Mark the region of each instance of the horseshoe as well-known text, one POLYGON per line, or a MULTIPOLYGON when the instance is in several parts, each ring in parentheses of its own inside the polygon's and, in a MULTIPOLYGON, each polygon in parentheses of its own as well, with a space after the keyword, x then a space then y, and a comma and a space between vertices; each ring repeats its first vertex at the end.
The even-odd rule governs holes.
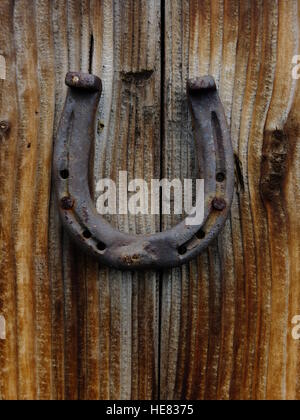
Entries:
POLYGON ((101 79, 93 75, 76 72, 69 72, 66 77, 66 83, 69 88, 55 143, 53 171, 59 210, 63 224, 71 236, 81 248, 96 257, 100 263, 122 270, 151 269, 163 269, 178 266, 187 262, 205 250, 222 228, 229 214, 232 201, 234 184, 234 165, 232 145, 223 108, 213 78, 209 76, 189 80, 187 84, 187 92, 189 104, 193 119, 193 127, 197 157, 203 171, 205 199, 204 204, 204 218, 201 225, 190 225, 184 220, 170 230, 148 235, 134 235, 123 233, 114 228, 97 212, 90 193, 88 179, 89 155, 94 136, 95 116, 102 89, 101 79))

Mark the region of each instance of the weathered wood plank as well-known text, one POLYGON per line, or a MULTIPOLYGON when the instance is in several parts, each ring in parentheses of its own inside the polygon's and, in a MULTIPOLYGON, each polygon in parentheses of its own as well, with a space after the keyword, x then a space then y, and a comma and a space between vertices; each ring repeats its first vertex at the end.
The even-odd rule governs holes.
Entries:
MULTIPOLYGON (((261 169, 261 178, 262 196, 267 214, 272 279, 271 292, 271 326, 277 326, 271 329, 268 362, 267 391, 266 398, 286 398, 293 399, 299 397, 297 381, 299 377, 295 371, 289 369, 288 357, 299 358, 299 352, 289 338, 292 318, 299 312, 299 304, 292 309, 296 311, 291 318, 289 314, 291 303, 289 299, 295 292, 298 296, 298 287, 292 288, 294 282, 290 274, 290 270, 297 261, 298 257, 294 259, 290 256, 288 218, 297 208, 297 204, 292 197, 290 201, 285 199, 286 191, 290 186, 285 181, 295 158, 291 155, 294 145, 294 136, 299 130, 300 117, 298 107, 298 114, 295 118, 298 101, 299 82, 292 79, 292 59, 294 55, 299 54, 299 33, 295 32, 299 27, 298 10, 299 4, 295 2, 278 2, 278 29, 277 58, 272 95, 263 134, 263 163, 261 169), (294 30, 286 31, 287 26, 291 26, 294 30)), ((297 177, 290 181, 291 185, 297 185, 297 177)), ((294 274, 299 280, 299 272, 294 274)), ((295 250, 297 250, 297 246, 294 242, 295 250)), ((297 229, 297 221, 294 228, 297 229)))
POLYGON ((39 110, 35 111, 39 118, 37 145, 37 163, 35 177, 35 207, 34 212, 35 216, 33 254, 35 271, 34 276, 36 323, 35 327, 37 336, 36 341, 37 381, 38 386, 37 393, 37 399, 50 399, 52 395, 51 340, 51 297, 50 288, 51 282, 49 268, 48 245, 49 211, 52 158, 52 136, 48 136, 53 130, 55 100, 54 91, 55 81, 53 77, 54 65, 54 49, 51 22, 51 8, 49 2, 42 0, 38 0, 35 4, 37 51, 37 66, 39 94, 39 110))
MULTIPOLYGON (((99 135, 95 153, 95 178, 110 177, 117 180, 119 170, 128 170, 128 179, 141 178, 149 179, 159 177, 160 169, 160 52, 160 1, 130 1, 126 2, 103 2, 104 23, 103 56, 102 62, 103 70, 104 94, 100 109, 100 118, 103 130, 99 135)), ((158 368, 158 274, 152 273, 135 274, 115 272, 100 268, 100 281, 106 293, 101 299, 104 305, 102 322, 105 351, 99 357, 107 366, 102 392, 105 397, 138 398, 150 398, 157 395, 158 368)), ((121 216, 110 220, 121 229, 135 233, 153 232, 159 228, 159 217, 121 216)))
POLYGON ((1 248, 1 260, 3 289, 1 311, 7 314, 7 337, 1 348, 2 366, 2 398, 49 398, 51 394, 51 350, 50 341, 51 333, 49 295, 49 277, 47 256, 49 192, 50 188, 52 139, 53 115, 54 103, 52 73, 53 52, 49 18, 49 6, 47 2, 38 1, 29 5, 21 1, 14 6, 12 2, 1 3, 2 36, 10 38, 0 44, 6 47, 4 53, 7 58, 7 79, 2 82, 2 103, 1 114, 6 114, 11 125, 10 131, 1 144, 1 172, 4 193, 2 197, 4 207, 1 210, 1 248), (4 358, 9 350, 10 359, 4 358), (14 290, 13 294, 9 293, 10 287, 14 290), (37 12, 38 20, 33 19, 37 12), (10 281, 11 272, 15 273, 10 281), (15 350, 12 354, 12 344, 15 350), (12 174, 7 178, 6 173, 12 174))
MULTIPOLYGON (((148 398, 157 396, 158 384, 158 273, 135 274, 123 273, 106 269, 82 254, 70 242, 59 223, 53 192, 49 206, 53 136, 57 128, 65 97, 64 75, 69 70, 91 71, 102 77, 104 90, 99 112, 100 130, 97 135, 94 157, 94 185, 101 176, 110 176, 116 179, 119 170, 128 170, 128 178, 158 178, 160 171, 160 18, 160 1, 120 1, 77 0, 59 1, 37 0, 33 2, 1 2, 1 53, 7 60, 7 79, 1 82, 1 119, 7 119, 12 123, 10 132, 1 137, 0 163, 1 183, 1 213, 0 314, 6 318, 7 339, 0 341, 1 398, 53 398, 57 399, 148 398)), ((159 217, 138 218, 125 216, 118 220, 118 228, 132 232, 153 232, 159 229, 159 217)))
MULTIPOLYGON (((292 56, 299 53, 299 1, 198 1, 166 1, 166 23, 165 130, 163 164, 164 176, 194 176, 191 166, 192 154, 185 96, 185 78, 210 73, 216 78, 232 135, 236 156, 237 172, 236 189, 231 217, 218 241, 197 262, 164 275, 162 305, 165 309, 162 318, 161 396, 165 398, 279 398, 299 398, 299 376, 295 368, 299 365, 299 346, 291 337, 291 320, 299 311, 299 288, 295 283, 299 278, 299 247, 294 243, 299 234, 299 226, 295 218, 299 203, 297 180, 299 165, 297 161, 299 129, 298 95, 299 83, 292 80, 292 56)), ((165 227, 175 222, 165 219, 165 227)))

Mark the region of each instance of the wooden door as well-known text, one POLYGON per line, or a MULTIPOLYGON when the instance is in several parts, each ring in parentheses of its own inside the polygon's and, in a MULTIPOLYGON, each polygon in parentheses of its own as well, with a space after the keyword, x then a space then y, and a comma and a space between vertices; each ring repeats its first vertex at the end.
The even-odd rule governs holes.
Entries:
MULTIPOLYGON (((298 399, 300 395, 300 352, 297 325, 300 313, 299 238, 300 87, 296 66, 299 58, 300 1, 292 0, 0 0, 0 120, 7 123, 0 130, 0 399, 192 399, 298 399), (209 73, 215 77, 230 128, 235 154, 236 183, 231 215, 221 235, 200 257, 184 267, 159 273, 149 271, 133 273, 108 269, 80 252, 61 227, 51 186, 51 167, 53 144, 66 93, 64 78, 68 70, 91 72, 101 77, 104 89, 98 113, 93 172, 95 182, 105 175, 115 179, 119 170, 127 170, 130 178, 182 178, 196 177, 190 117, 186 101, 186 79, 209 73)), ((111 222, 121 230, 139 234, 158 231, 176 224, 180 216, 111 217, 111 222)))

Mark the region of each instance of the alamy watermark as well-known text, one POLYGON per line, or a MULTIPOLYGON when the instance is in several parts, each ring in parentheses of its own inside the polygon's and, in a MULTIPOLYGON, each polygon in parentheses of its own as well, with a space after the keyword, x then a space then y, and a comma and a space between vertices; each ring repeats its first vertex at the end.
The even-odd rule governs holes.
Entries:
POLYGON ((295 325, 292 329, 292 336, 294 340, 300 340, 300 315, 295 315, 292 320, 292 324, 295 325))
POLYGON ((6 323, 5 319, 1 314, 0 317, 0 340, 5 340, 6 338, 6 323))
POLYGON ((195 205, 193 206, 193 179, 184 179, 183 185, 180 179, 174 179, 170 181, 166 179, 152 179, 149 183, 142 179, 134 179, 128 182, 128 175, 127 171, 119 171, 118 183, 109 178, 104 178, 99 180, 96 185, 96 195, 97 193, 96 207, 99 214, 104 215, 108 214, 113 215, 117 214, 122 215, 130 214, 133 215, 156 215, 161 214, 166 215, 170 215, 173 207, 174 215, 185 214, 189 216, 186 219, 186 225, 201 225, 204 219, 204 179, 195 179, 195 205))
POLYGON ((292 64, 295 65, 292 69, 292 77, 294 80, 298 80, 300 77, 300 55, 294 55, 292 59, 292 64))

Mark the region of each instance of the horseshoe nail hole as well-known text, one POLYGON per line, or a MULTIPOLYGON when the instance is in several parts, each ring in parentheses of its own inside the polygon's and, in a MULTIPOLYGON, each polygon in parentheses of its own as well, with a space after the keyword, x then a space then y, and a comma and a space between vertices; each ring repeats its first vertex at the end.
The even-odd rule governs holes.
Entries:
POLYGON ((205 233, 203 229, 201 229, 196 233, 196 237, 199 239, 203 239, 205 237, 205 233))
POLYGON ((106 246, 103 242, 98 242, 97 244, 97 248, 98 250, 103 252, 104 250, 105 252, 106 246))
POLYGON ((64 169, 60 171, 60 175, 62 179, 68 179, 69 175, 69 171, 66 169, 64 169))
POLYGON ((82 234, 85 239, 90 239, 92 235, 90 231, 87 229, 85 230, 84 230, 82 234))
POLYGON ((187 251, 187 250, 186 246, 183 245, 179 247, 178 250, 179 255, 184 255, 187 251))
POLYGON ((225 180, 225 174, 222 172, 218 172, 216 176, 216 181, 221 183, 222 182, 225 180))

